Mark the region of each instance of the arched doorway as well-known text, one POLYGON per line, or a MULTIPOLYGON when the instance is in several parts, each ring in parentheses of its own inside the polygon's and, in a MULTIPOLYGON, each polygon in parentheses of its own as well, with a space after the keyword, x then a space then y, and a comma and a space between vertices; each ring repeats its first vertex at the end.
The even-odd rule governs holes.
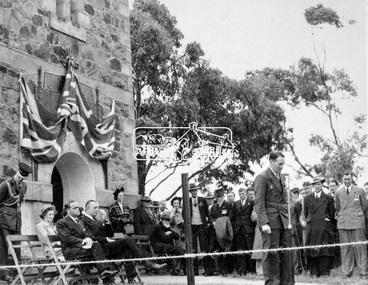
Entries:
POLYGON ((82 207, 86 201, 92 199, 96 199, 96 195, 94 177, 88 164, 82 157, 75 153, 69 152, 62 155, 56 163, 52 172, 51 183, 53 186, 53 203, 60 214, 64 204, 71 200, 76 200, 82 207))

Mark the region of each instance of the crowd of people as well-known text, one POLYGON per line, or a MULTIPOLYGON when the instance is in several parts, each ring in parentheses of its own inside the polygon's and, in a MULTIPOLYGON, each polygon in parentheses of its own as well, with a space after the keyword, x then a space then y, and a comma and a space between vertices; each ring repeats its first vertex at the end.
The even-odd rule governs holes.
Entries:
MULTIPOLYGON (((361 188, 354 184, 352 173, 345 171, 340 186, 337 180, 330 180, 327 188, 324 177, 315 176, 312 182, 305 182, 301 187, 287 188, 282 170, 285 163, 284 155, 280 152, 272 152, 269 156, 270 166, 256 177, 252 186, 238 188, 237 193, 220 188, 203 196, 199 195, 200 186, 193 183, 189 184, 189 214, 185 215, 181 197, 174 197, 170 202, 170 210, 166 206, 166 201, 153 201, 147 196, 141 197, 139 206, 134 209, 124 202, 125 189, 121 187, 114 191, 113 195, 115 202, 108 208, 108 215, 95 200, 88 200, 82 209, 77 201, 69 201, 65 206, 62 219, 54 221, 56 211, 54 205, 46 205, 41 208, 40 215, 41 220, 36 226, 36 232, 44 246, 44 256, 50 256, 50 249, 47 245, 47 235, 59 235, 61 242, 61 250, 55 249, 60 260, 97 260, 141 258, 151 257, 151 254, 139 246, 131 239, 113 239, 114 233, 149 235, 155 254, 180 256, 185 254, 185 242, 184 225, 191 226, 193 253, 213 253, 247 251, 256 250, 252 253, 209 255, 194 259, 194 274, 199 276, 200 268, 199 263, 203 263, 203 276, 226 275, 231 274, 236 277, 252 274, 263 275, 266 284, 295 284, 295 274, 307 273, 317 277, 330 275, 331 269, 340 267, 345 278, 351 277, 354 271, 364 279, 367 275, 367 232, 367 201, 368 183, 361 188), (280 249, 307 245, 307 249, 299 250, 291 249, 272 251, 267 249, 280 249), (333 246, 342 242, 344 246, 333 246)), ((0 184, 0 266, 7 266, 8 253, 6 236, 10 234, 20 234, 21 221, 20 208, 26 189, 24 181, 32 170, 26 164, 20 163, 18 172, 12 178, 0 184)), ((144 264, 148 270, 159 271, 168 267, 171 275, 186 275, 186 258, 169 259, 169 266, 146 260, 144 264)), ((95 264, 104 283, 108 285, 119 271, 117 264, 109 262, 95 264)), ((135 262, 124 262, 128 282, 132 282, 137 275, 135 262)), ((9 270, 1 269, 1 279, 10 282, 9 270)))

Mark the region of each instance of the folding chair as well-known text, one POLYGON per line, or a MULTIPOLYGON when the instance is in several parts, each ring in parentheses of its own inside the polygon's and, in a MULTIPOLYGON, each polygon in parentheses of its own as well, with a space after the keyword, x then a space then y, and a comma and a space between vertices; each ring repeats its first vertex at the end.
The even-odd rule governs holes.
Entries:
POLYGON ((37 281, 39 278, 45 284, 51 283, 58 275, 57 271, 42 265, 42 263, 47 263, 50 261, 44 256, 39 256, 36 252, 42 252, 42 245, 37 236, 38 235, 8 235, 7 240, 9 245, 9 249, 12 256, 17 272, 17 274, 10 285, 16 284, 20 279, 21 285, 26 285, 26 282, 31 281, 37 281), (22 250, 22 248, 25 252, 29 252, 28 256, 23 256, 20 261, 16 253, 16 249, 22 250))

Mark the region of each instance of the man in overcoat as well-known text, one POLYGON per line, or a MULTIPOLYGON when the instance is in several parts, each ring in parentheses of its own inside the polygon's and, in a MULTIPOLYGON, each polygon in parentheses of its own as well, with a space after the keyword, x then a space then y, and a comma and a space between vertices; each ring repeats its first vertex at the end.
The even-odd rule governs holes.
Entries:
MULTIPOLYGON (((32 171, 31 167, 24 163, 19 163, 19 169, 13 177, 0 183, 0 266, 5 266, 8 261, 8 248, 7 237, 8 235, 21 234, 21 203, 22 203, 27 189, 27 185, 24 181, 32 171)), ((0 279, 9 282, 11 278, 8 273, 8 270, 2 270, 0 279)), ((17 256, 20 258, 20 249, 16 249, 17 256)))
MULTIPOLYGON (((255 209, 258 219, 258 225, 261 229, 263 249, 282 248, 291 247, 291 225, 290 214, 288 211, 288 196, 285 184, 285 177, 281 172, 285 163, 285 159, 283 153, 278 151, 274 151, 269 154, 269 160, 270 164, 269 168, 264 171, 257 176, 254 182, 254 188, 256 196, 255 201, 255 209)), ((295 284, 294 275, 294 270, 290 251, 282 251, 276 252, 266 251, 263 255, 263 272, 266 285, 290 285, 295 284)))
MULTIPOLYGON (((348 171, 343 174, 343 185, 338 188, 335 193, 337 224, 337 228, 339 232, 340 243, 346 243, 366 241, 365 234, 365 217, 368 205, 365 193, 363 189, 352 184, 352 174, 348 171)), ((360 245, 350 245, 341 247, 341 254, 342 272, 346 278, 352 276, 355 264, 359 273, 364 279, 367 275, 367 251, 366 244, 362 244, 360 245)))
MULTIPOLYGON (((251 220, 251 216, 254 206, 254 200, 248 198, 246 193, 246 189, 242 187, 238 191, 240 200, 235 201, 234 206, 234 221, 233 225, 234 241, 235 248, 240 251, 247 250, 252 250, 253 248, 254 239, 256 223, 251 220)), ((247 272, 254 274, 256 270, 255 267, 255 261, 251 259, 250 253, 245 255, 236 255, 235 257, 236 271, 239 276, 248 274, 247 272)))
MULTIPOLYGON (((334 200, 331 196, 324 193, 322 189, 325 179, 317 176, 313 180, 312 184, 314 187, 314 192, 305 197, 303 210, 306 222, 306 246, 311 246, 329 244, 334 244, 333 225, 333 221, 335 214, 334 200)), ((318 277, 326 275, 330 275, 330 271, 333 263, 332 257, 334 256, 334 247, 321 247, 323 248, 309 249, 305 250, 311 275, 318 277)))
POLYGON ((154 231, 157 225, 157 223, 154 215, 151 209, 152 201, 150 197, 146 196, 142 197, 141 197, 140 201, 141 205, 137 207, 134 211, 134 229, 136 234, 143 235, 151 235, 154 231))

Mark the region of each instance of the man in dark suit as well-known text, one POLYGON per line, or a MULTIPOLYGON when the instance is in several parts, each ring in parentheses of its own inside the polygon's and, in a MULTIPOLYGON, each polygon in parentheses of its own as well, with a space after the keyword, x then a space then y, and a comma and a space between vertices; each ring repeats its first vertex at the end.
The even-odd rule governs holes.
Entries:
MULTIPOLYGON (((253 248, 254 239, 256 223, 251 220, 251 215, 253 210, 254 204, 254 200, 247 198, 246 188, 241 187, 238 191, 240 200, 234 202, 234 221, 233 225, 234 239, 235 248, 240 251, 247 250, 252 250, 253 248)), ((248 272, 255 275, 255 261, 251 259, 250 253, 245 255, 236 255, 235 257, 236 271, 239 276, 244 275, 248 272)))
MULTIPOLYGON (((269 156, 270 165, 268 169, 259 174, 254 181, 254 187, 256 196, 255 203, 255 209, 258 219, 258 225, 261 229, 263 249, 279 248, 284 247, 290 247, 291 243, 291 225, 290 216, 288 210, 288 195, 285 186, 285 177, 281 174, 285 161, 283 153, 276 151, 272 151, 269 156)), ((295 284, 294 275, 294 271, 292 263, 290 251, 284 251, 274 252, 266 251, 263 255, 263 268, 265 284, 279 284, 288 285, 295 284)))
MULTIPOLYGON (((233 218, 233 209, 232 205, 228 202, 224 200, 224 193, 223 189, 216 189, 215 194, 217 201, 211 208, 209 215, 209 223, 214 225, 217 244, 216 249, 220 252, 225 252, 230 250, 231 245, 233 237, 233 233, 232 228, 231 221, 233 218)), ((223 276, 227 276, 228 272, 228 256, 219 256, 219 268, 223 276)))
MULTIPOLYGON (((8 250, 7 237, 8 235, 21 234, 21 213, 20 208, 27 190, 27 186, 24 181, 32 171, 31 167, 24 163, 19 163, 19 169, 12 178, 4 181, 0 184, 0 266, 6 266, 8 259, 8 250)), ((8 275, 8 270, 1 270, 1 280, 10 282, 12 278, 8 275)), ((16 253, 19 259, 20 257, 20 249, 16 249, 16 253)))
MULTIPOLYGON (((191 194, 191 198, 189 199, 190 205, 190 220, 184 222, 191 224, 192 230, 192 236, 193 252, 198 253, 197 244, 199 240, 200 247, 202 252, 209 252, 209 242, 207 234, 207 222, 209 212, 207 203, 206 199, 202 197, 198 197, 198 190, 201 188, 193 183, 190 183, 189 190, 191 194)), ((214 267, 213 260, 210 256, 206 256, 203 258, 204 274, 206 276, 211 276, 215 275, 214 271, 214 267)), ((194 267, 195 275, 198 275, 198 259, 196 258, 194 262, 194 267)), ((185 217, 185 213, 183 213, 183 217, 185 217)), ((185 211, 185 208, 182 210, 185 211)))
POLYGON ((143 196, 145 197, 141 197, 140 201, 141 205, 134 210, 134 226, 135 232, 136 234, 145 235, 151 235, 154 231, 157 225, 157 223, 153 213, 151 209, 152 203, 152 199, 148 196, 143 196))
MULTIPOLYGON (((98 241, 101 245, 107 258, 109 259, 132 258, 144 258, 149 256, 148 252, 139 247, 135 242, 129 239, 122 239, 116 240, 112 238, 115 235, 111 224, 107 217, 106 213, 102 210, 100 211, 99 204, 94 200, 90 200, 86 202, 85 209, 85 214, 82 220, 86 230, 93 241, 98 241), (101 213, 101 217, 102 221, 96 219, 99 213, 101 213)), ((131 261, 124 264, 127 275, 128 283, 132 283, 137 274, 134 262, 131 261)), ((148 261, 145 262, 147 268, 158 269, 163 268, 166 264, 159 265, 148 261)))
MULTIPOLYGON (((314 192, 305 197, 303 210, 307 225, 306 226, 306 246, 322 245, 327 244, 334 244, 333 229, 333 221, 335 213, 334 199, 329 195, 325 194, 322 190, 324 179, 318 176, 313 179, 312 184, 314 188, 314 192)), ((311 249, 306 249, 306 254, 311 275, 313 275, 317 277, 325 275, 330 275, 330 270, 333 264, 332 259, 334 252, 334 248, 323 247, 325 248, 311 249)))
MULTIPOLYGON (((84 259, 97 261, 106 260, 105 254, 99 242, 94 242, 87 233, 82 222, 76 218, 80 215, 79 204, 75 201, 70 201, 67 204, 68 209, 67 215, 56 223, 57 233, 61 240, 62 252, 66 260, 84 259)), ((104 280, 117 274, 118 272, 111 263, 97 263, 96 267, 100 275, 104 280)))

